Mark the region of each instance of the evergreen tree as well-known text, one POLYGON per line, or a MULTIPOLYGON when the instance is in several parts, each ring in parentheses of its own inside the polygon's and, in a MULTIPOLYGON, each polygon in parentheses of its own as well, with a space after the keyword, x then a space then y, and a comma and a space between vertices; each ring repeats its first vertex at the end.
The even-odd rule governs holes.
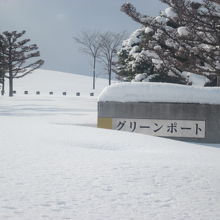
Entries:
POLYGON ((25 33, 25 31, 23 31, 19 33, 16 31, 9 32, 7 31, 0 34, 0 52, 1 56, 0 65, 2 67, 4 67, 4 77, 9 79, 9 96, 13 96, 13 80, 16 78, 20 78, 25 76, 33 71, 43 65, 44 61, 39 59, 39 60, 32 62, 29 60, 40 56, 37 45, 35 44, 27 45, 28 42, 30 42, 30 39, 21 39, 25 33))
MULTIPOLYGON (((145 34, 149 36, 148 40, 144 42, 141 52, 142 54, 144 52, 153 64, 153 74, 158 74, 159 78, 156 78, 160 81, 167 80, 190 84, 193 82, 193 78, 199 77, 203 79, 204 83, 215 84, 216 77, 219 73, 220 66, 219 68, 220 53, 219 49, 220 21, 220 9, 218 1, 205 0, 204 2, 199 3, 183 0, 160 0, 169 6, 157 17, 153 17, 142 15, 136 11, 135 7, 129 3, 127 3, 122 6, 122 10, 136 21, 145 27, 145 34)), ((131 54, 132 47, 130 50, 129 55, 131 54)), ((135 58, 139 56, 136 53, 135 58)), ((144 74, 148 77, 150 74, 144 74)), ((125 50, 129 49, 127 46, 125 50)))
POLYGON ((174 76, 167 74, 169 70, 159 67, 161 66, 161 62, 158 58, 156 53, 152 50, 148 50, 147 46, 152 39, 153 35, 153 29, 143 27, 133 32, 129 38, 123 42, 122 47, 118 54, 119 58, 117 65, 117 73, 123 80, 128 81, 140 81, 163 82, 168 82, 184 84, 186 79, 178 76, 174 76))
POLYGON ((118 54, 117 70, 117 74, 123 77, 124 80, 129 81, 133 79, 135 75, 143 73, 147 74, 148 72, 149 74, 153 72, 153 66, 151 60, 143 53, 144 51, 144 46, 147 42, 147 40, 146 36, 147 36, 144 31, 144 28, 141 28, 133 32, 129 38, 123 42, 122 47, 119 51, 118 54))

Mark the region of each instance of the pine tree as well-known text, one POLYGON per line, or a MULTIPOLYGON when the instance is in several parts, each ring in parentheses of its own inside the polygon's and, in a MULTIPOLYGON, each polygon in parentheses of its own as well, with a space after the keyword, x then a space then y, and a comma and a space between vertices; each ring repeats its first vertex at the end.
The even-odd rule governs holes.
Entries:
POLYGON ((146 74, 150 73, 149 74, 153 73, 153 66, 151 61, 144 53, 144 44, 147 44, 147 36, 144 31, 144 28, 140 28, 133 32, 129 38, 123 42, 122 47, 119 51, 118 54, 117 70, 117 74, 122 77, 125 81, 129 81, 133 79, 135 75, 144 73, 146 74))
POLYGON ((15 31, 9 32, 7 31, 0 34, 0 47, 1 61, 0 66, 5 68, 4 69, 5 73, 4 72, 4 77, 9 79, 9 96, 13 96, 13 80, 16 78, 20 78, 25 76, 33 71, 43 65, 44 61, 40 59, 31 63, 30 59, 35 58, 40 56, 37 45, 33 44, 28 45, 26 44, 30 42, 30 39, 21 39, 25 33, 25 31, 19 32, 15 31))
POLYGON ((151 32, 151 37, 145 45, 145 50, 154 65, 154 71, 158 71, 165 74, 162 76, 174 79, 174 77, 180 82, 184 82, 188 84, 192 83, 191 79, 196 75, 202 77, 203 77, 205 83, 215 84, 216 77, 219 73, 220 66, 219 68, 220 53, 219 49, 220 21, 220 9, 218 1, 205 0, 204 2, 200 3, 183 0, 160 0, 170 6, 157 17, 153 17, 142 15, 136 11, 135 7, 129 3, 124 4, 122 7, 122 11, 123 11, 137 22, 143 25, 147 30, 151 32))
POLYGON ((143 27, 143 28, 138 29, 134 32, 131 35, 128 39, 124 41, 121 49, 118 54, 119 58, 117 65, 117 73, 123 80, 128 81, 140 81, 163 82, 167 82, 178 83, 182 84, 186 83, 185 79, 178 76, 173 76, 168 74, 168 70, 160 67, 162 65, 161 62, 154 51, 147 48, 147 46, 153 37, 153 29, 143 27))

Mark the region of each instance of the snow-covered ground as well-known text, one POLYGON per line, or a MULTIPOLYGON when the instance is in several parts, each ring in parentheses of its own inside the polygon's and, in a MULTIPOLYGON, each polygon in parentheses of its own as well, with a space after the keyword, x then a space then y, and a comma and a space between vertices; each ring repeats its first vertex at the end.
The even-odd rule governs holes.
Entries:
MULTIPOLYGON (((90 92, 94 92, 92 89, 93 84, 92 83, 92 78, 88 76, 84 75, 74 74, 47 70, 41 69, 39 69, 28 75, 23 78, 14 80, 14 89, 18 95, 24 94, 24 91, 28 91, 29 95, 36 95, 36 91, 40 91, 41 95, 49 95, 49 92, 53 92, 55 96, 62 96, 62 92, 66 92, 68 96, 76 96, 76 92, 80 92, 82 96, 83 95, 88 96, 90 92)), ((101 92, 104 87, 108 85, 108 80, 101 78, 96 78, 96 88, 95 93, 98 94, 101 92)), ((6 90, 8 86, 8 84, 6 81, 6 90)))
MULTIPOLYGON (((42 220, 46 219, 57 220, 65 219, 82 220, 116 220, 169 220, 173 219, 178 220, 205 220, 209 219, 220 220, 220 145, 205 145, 179 142, 162 138, 130 133, 100 129, 96 128, 97 108, 97 98, 86 96, 79 97, 39 96, 16 96, 12 98, 0 96, 0 219, 27 220, 37 219, 42 220)), ((85 80, 80 84, 86 88, 85 80)), ((59 81, 64 81, 65 77, 60 77, 59 81)), ((20 84, 22 91, 22 78, 20 84)))

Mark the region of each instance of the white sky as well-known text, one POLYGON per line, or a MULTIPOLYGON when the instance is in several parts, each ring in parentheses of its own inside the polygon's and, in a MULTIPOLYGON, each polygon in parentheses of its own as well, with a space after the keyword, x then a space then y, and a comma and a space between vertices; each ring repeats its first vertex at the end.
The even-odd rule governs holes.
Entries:
MULTIPOLYGON (((0 19, 1 23, 0 27, 0 31, 11 30, 18 30, 16 31, 27 30, 26 38, 31 38, 32 42, 37 44, 40 48, 41 58, 45 60, 44 68, 48 69, 85 74, 89 74, 91 71, 89 58, 79 52, 79 46, 73 41, 72 37, 85 30, 111 31, 115 32, 126 31, 130 33, 140 26, 123 13, 119 11, 121 6, 126 0, 41 0, 0 0, 0 19)), ((141 12, 151 15, 157 15, 162 8, 166 7, 158 0, 130 0, 141 12)), ((101 72, 101 68, 99 68, 99 72, 101 72)))

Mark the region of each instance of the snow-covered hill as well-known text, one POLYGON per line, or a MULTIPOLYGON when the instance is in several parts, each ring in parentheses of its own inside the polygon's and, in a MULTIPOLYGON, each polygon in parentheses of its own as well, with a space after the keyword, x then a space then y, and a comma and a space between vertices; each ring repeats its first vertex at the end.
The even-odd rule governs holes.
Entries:
MULTIPOLYGON (((62 220, 149 220, 220 220, 220 145, 206 145, 186 143, 150 136, 96 128, 97 112, 97 98, 88 96, 73 97, 55 96, 17 95, 13 97, 0 97, 0 219, 19 220, 42 220, 47 219, 62 220)), ((36 86, 35 89, 41 91, 47 91, 47 86, 53 85, 57 92, 74 85, 78 88, 84 88, 84 92, 88 93, 91 89, 86 86, 86 78, 77 75, 77 80, 68 75, 66 80, 63 73, 57 73, 40 70, 39 74, 32 74, 25 78, 17 81, 15 86, 18 91, 28 90, 36 86), (40 74, 54 76, 43 79, 40 74)), ((88 80, 89 85, 92 81, 88 80)))
MULTIPOLYGON (((35 95, 36 91, 40 91, 41 95, 49 95, 49 92, 54 92, 54 95, 62 95, 63 92, 66 92, 68 96, 73 96, 77 93, 75 92, 79 92, 83 95, 89 95, 90 92, 94 92, 98 95, 102 89, 108 85, 108 80, 101 78, 96 78, 96 87, 95 91, 93 91, 92 86, 92 77, 83 75, 69 73, 53 71, 41 69, 37 69, 33 73, 26 76, 22 78, 14 80, 14 90, 20 95, 24 94, 24 91, 28 91, 30 95, 35 95)), ((8 83, 6 80, 6 90, 8 90, 8 83)))

